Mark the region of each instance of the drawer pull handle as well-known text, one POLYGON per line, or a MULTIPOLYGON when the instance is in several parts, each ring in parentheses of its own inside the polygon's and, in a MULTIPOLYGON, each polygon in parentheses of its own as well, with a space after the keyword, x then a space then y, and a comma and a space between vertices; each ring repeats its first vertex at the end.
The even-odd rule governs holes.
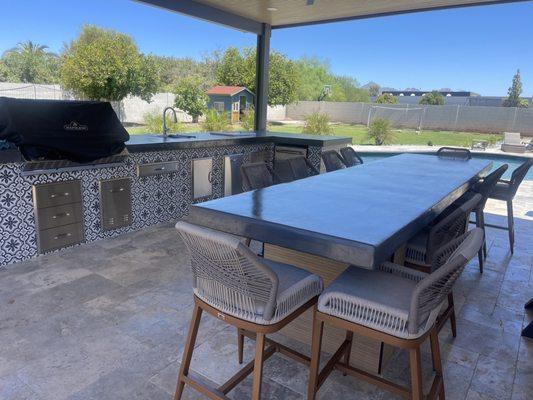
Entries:
POLYGON ((54 193, 50 195, 50 198, 53 199, 59 197, 66 197, 70 195, 69 191, 64 193, 54 193))
POLYGON ((54 240, 57 240, 65 237, 69 237, 73 235, 70 233, 62 233, 64 234, 59 234, 54 237, 54 240))
POLYGON ((208 172, 208 182, 211 183, 213 182, 213 178, 212 174, 213 172, 212 170, 208 172))
POLYGON ((125 189, 122 187, 118 188, 120 189, 110 189, 109 191, 110 193, 114 193, 123 192, 125 189))
POLYGON ((71 214, 67 212, 63 213, 60 213, 52 216, 52 219, 55 219, 65 217, 69 217, 71 214))
POLYGON ((165 169, 165 167, 159 167, 154 169, 156 171, 164 171, 165 169))

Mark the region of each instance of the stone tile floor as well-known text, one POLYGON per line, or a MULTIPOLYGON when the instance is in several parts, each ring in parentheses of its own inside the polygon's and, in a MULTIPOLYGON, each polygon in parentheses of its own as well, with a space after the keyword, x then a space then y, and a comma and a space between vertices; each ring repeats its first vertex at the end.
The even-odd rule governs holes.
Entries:
MULTIPOLYGON (((188 326, 192 301, 189 270, 186 252, 170 223, 120 237, 73 248, 0 269, 0 400, 104 400, 109 399, 148 400, 171 399, 188 326)), ((489 253, 485 274, 479 275, 476 260, 465 270, 455 290, 458 318, 458 337, 453 340, 447 326, 440 334, 444 363, 445 385, 448 399, 501 399, 523 400, 533 398, 533 342, 520 337, 520 331, 533 317, 522 307, 533 295, 533 210, 532 187, 528 181, 516 198, 516 252, 510 256, 506 231, 488 230, 489 253)), ((238 370, 235 330, 207 316, 202 321, 192 369, 219 384, 238 370)), ((265 364, 264 399, 304 399, 306 394, 307 369, 276 354, 265 364)), ((368 384, 334 373, 320 391, 320 399, 390 399, 395 397, 368 384)), ((383 375, 404 384, 408 382, 407 355, 399 351, 387 366, 383 375)), ((505 223, 504 210, 494 202, 489 202, 487 219, 505 223)), ((249 379, 231 393, 231 398, 249 398, 252 383, 249 379)), ((426 371, 430 372, 430 359, 427 348, 423 357, 426 371)), ((184 398, 197 399, 200 395, 188 389, 184 398)), ((253 354, 252 345, 248 340, 245 353, 249 358, 253 354)))

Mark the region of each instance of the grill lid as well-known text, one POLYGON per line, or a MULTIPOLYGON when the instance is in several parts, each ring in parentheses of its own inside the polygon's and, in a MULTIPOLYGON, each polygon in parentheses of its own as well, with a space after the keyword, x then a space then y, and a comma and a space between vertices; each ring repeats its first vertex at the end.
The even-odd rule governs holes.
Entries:
POLYGON ((0 139, 6 140, 16 145, 27 160, 67 160, 79 163, 86 163, 120 153, 125 147, 125 142, 129 140, 129 135, 120 122, 110 103, 106 102, 15 99, 11 98, 0 97, 0 139))

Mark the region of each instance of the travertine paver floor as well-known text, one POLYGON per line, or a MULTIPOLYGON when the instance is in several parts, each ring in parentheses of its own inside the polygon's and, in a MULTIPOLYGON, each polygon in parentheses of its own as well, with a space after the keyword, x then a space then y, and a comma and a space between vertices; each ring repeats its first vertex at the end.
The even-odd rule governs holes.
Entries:
MULTIPOLYGON (((189 320, 192 301, 189 269, 186 252, 170 223, 117 238, 77 247, 41 257, 0 270, 0 400, 42 400, 171 399, 189 320)), ((533 342, 520 338, 520 331, 533 317, 524 311, 523 305, 533 294, 533 186, 527 181, 516 198, 516 252, 510 256, 506 231, 488 230, 489 255, 485 273, 480 275, 475 261, 465 270, 455 290, 459 336, 453 341, 447 326, 441 333, 447 399, 503 399, 523 400, 533 398, 533 342)), ((207 316, 202 322, 192 369, 220 383, 237 369, 235 331, 207 316)), ((282 399, 304 399, 306 394, 307 369, 276 354, 266 364, 263 398, 282 399)), ((335 373, 320 390, 321 399, 389 399, 394 397, 369 385, 335 373)), ((388 365, 384 375, 399 382, 408 382, 407 357, 400 351, 388 365)), ((494 202, 489 202, 487 219, 505 222, 503 209, 494 202)), ((230 394, 235 398, 248 398, 252 382, 248 380, 230 394)), ((252 357, 252 343, 247 343, 246 357, 252 357)), ((202 398, 189 389, 186 398, 202 398)), ((429 355, 424 353, 425 365, 429 367, 429 355)))

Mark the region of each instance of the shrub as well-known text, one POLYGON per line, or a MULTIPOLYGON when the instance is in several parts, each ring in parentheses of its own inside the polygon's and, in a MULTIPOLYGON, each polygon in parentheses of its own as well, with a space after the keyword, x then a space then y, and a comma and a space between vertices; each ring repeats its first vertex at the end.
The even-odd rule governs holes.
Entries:
POLYGON ((389 93, 383 93, 377 97, 375 102, 381 104, 396 104, 397 102, 397 98, 391 94, 389 93))
MULTIPOLYGON (((163 118, 161 113, 148 113, 144 115, 143 120, 148 132, 153 133, 163 133, 163 118)), ((169 130, 169 132, 182 132, 184 129, 183 124, 179 122, 175 123, 168 113, 167 116, 167 127, 169 130)))
POLYGON ((390 124, 388 120, 383 118, 376 118, 371 122, 368 130, 368 134, 369 138, 373 139, 376 145, 383 145, 392 144, 396 138, 395 133, 391 129, 390 124))
POLYGON ((247 131, 251 131, 254 130, 255 124, 254 126, 255 118, 254 108, 250 108, 246 110, 245 110, 241 120, 241 128, 247 131))
POLYGON ((419 102, 419 104, 424 105, 444 105, 445 101, 444 96, 438 91, 432 91, 432 92, 424 94, 419 102))
POLYGON ((213 109, 209 109, 205 114, 205 119, 202 125, 203 130, 207 132, 214 132, 227 131, 229 128, 229 118, 228 113, 223 112, 219 113, 213 109))
POLYGON ((333 129, 329 124, 330 120, 327 114, 322 114, 318 112, 313 112, 315 113, 310 114, 305 117, 305 124, 302 129, 302 133, 315 134, 333 134, 333 129))

